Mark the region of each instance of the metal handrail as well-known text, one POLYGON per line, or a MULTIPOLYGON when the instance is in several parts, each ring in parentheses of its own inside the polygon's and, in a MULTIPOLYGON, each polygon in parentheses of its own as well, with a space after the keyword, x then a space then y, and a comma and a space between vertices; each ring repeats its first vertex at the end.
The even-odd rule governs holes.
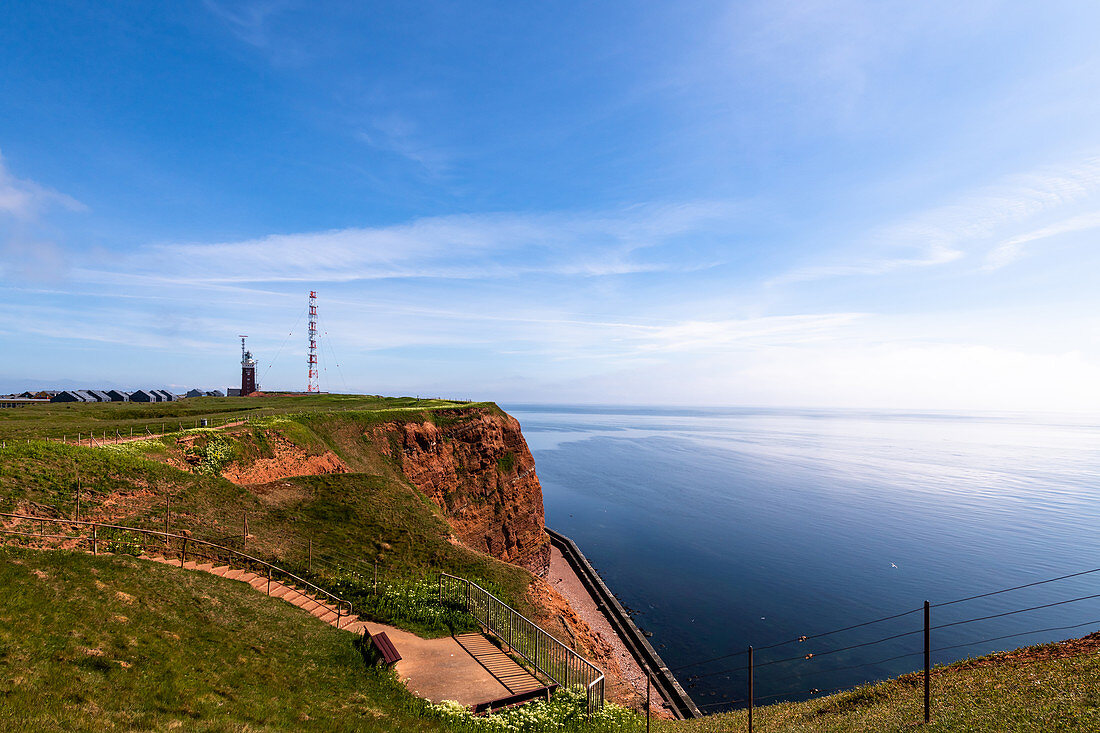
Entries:
POLYGON ((579 683, 585 687, 589 712, 603 708, 605 677, 603 671, 519 612, 473 581, 446 573, 440 573, 439 586, 439 596, 442 603, 444 580, 456 581, 466 586, 465 602, 468 609, 480 625, 508 644, 510 650, 526 661, 553 683, 565 686, 579 683), (534 659, 515 645, 514 631, 516 627, 513 617, 524 623, 533 640, 523 646, 534 647, 534 659), (552 661, 556 661, 563 667, 564 679, 559 679, 539 662, 540 645, 551 644, 551 649, 541 648, 548 661, 547 667, 553 667, 552 661), (492 604, 508 613, 508 630, 497 628, 493 622, 492 604), (475 605, 472 589, 476 589, 485 599, 485 621, 482 620, 475 605), (588 674, 582 675, 587 679, 571 680, 570 662, 577 662, 588 674))
MULTIPOLYGON (((344 615, 351 615, 353 608, 352 603, 278 566, 230 547, 191 537, 162 531, 80 520, 40 517, 0 512, 0 517, 32 521, 110 529, 134 532, 164 539, 166 547, 171 539, 177 539, 185 542, 198 544, 225 551, 244 560, 264 566, 272 572, 277 572, 332 600, 337 605, 337 629, 344 615)), ((96 537, 89 538, 76 536, 58 535, 44 536, 3 528, 0 533, 37 537, 81 540, 89 542, 98 541, 96 537)))

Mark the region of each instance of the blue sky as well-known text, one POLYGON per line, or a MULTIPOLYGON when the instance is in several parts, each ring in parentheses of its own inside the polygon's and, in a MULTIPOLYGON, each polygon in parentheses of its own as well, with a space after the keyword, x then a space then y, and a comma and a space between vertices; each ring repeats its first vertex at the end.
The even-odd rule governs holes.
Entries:
POLYGON ((323 388, 525 401, 823 406, 988 410, 1100 409, 1100 52, 1100 6, 1078 2, 970 2, 382 3, 209 2, 6 3, 0 18, 0 390, 27 385, 225 387, 238 379, 238 333, 248 333, 265 388, 304 388, 306 295, 319 291, 323 388))

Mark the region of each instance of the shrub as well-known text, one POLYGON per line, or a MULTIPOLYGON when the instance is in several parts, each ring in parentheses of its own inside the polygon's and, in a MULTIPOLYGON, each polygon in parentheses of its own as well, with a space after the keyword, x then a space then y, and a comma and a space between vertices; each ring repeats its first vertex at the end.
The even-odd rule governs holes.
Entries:
POLYGON ((446 701, 428 706, 428 714, 446 721, 455 730, 491 733, 558 733, 562 731, 575 731, 616 733, 642 730, 644 723, 636 713, 613 703, 606 703, 603 709, 587 716, 587 693, 583 688, 572 687, 558 690, 549 702, 537 701, 481 717, 474 716, 469 709, 454 701, 446 701))

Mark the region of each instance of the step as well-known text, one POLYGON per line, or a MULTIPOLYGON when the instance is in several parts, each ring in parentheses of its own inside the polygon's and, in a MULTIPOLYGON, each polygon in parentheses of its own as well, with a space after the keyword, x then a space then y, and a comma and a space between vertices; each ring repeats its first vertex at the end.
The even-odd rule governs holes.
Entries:
POLYGON ((325 615, 329 613, 335 614, 335 609, 325 604, 319 604, 314 608, 309 611, 312 615, 319 616, 325 615))
POLYGON ((202 563, 203 564, 196 565, 195 569, 200 571, 209 572, 213 570, 214 566, 212 562, 202 563))
POLYGON ((253 575, 253 578, 247 581, 251 586, 257 589, 262 589, 266 590, 269 580, 265 577, 257 576, 253 575))
POLYGON ((329 612, 317 617, 325 623, 334 624, 338 617, 337 613, 333 611, 329 611, 329 612))
POLYGON ((273 583, 270 595, 276 598, 283 598, 295 592, 292 588, 275 583, 273 583))
POLYGON ((213 567, 210 571, 211 573, 216 575, 220 577, 224 577, 230 570, 230 567, 226 565, 227 566, 223 566, 213 567))
POLYGON ((195 561, 187 561, 182 564, 182 568, 192 570, 196 569, 198 566, 195 561))
POLYGON ((225 573, 224 577, 235 580, 239 580, 245 575, 247 571, 239 569, 231 569, 225 573))

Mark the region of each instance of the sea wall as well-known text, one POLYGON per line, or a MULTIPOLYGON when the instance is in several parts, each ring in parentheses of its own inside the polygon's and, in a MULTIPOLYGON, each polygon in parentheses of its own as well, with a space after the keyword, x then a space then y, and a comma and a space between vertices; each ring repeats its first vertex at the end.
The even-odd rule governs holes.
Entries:
POLYGON ((661 697, 667 702, 677 718, 684 719, 701 717, 702 713, 648 641, 575 543, 566 536, 547 528, 553 546, 558 549, 605 616, 630 653, 652 681, 661 697))

